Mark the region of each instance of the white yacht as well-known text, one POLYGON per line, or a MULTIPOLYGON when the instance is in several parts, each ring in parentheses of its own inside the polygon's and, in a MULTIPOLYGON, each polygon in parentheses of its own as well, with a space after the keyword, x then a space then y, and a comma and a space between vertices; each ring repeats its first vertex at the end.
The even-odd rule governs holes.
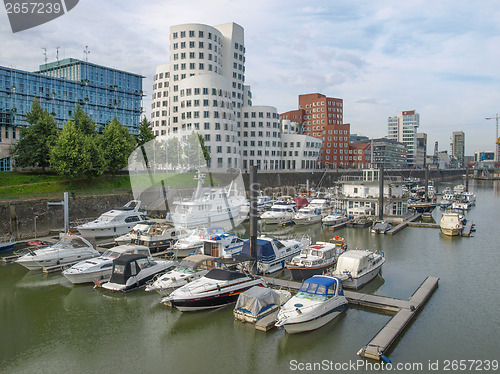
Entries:
POLYGON ((235 180, 232 181, 227 188, 214 189, 203 186, 205 175, 199 172, 195 177, 198 181, 197 187, 191 198, 172 202, 175 207, 171 215, 174 225, 189 228, 196 228, 213 225, 220 225, 228 228, 237 225, 236 221, 240 214, 241 207, 247 200, 238 188, 235 180))
POLYGON ((314 198, 309 202, 308 206, 311 206, 317 208, 321 211, 322 216, 324 217, 331 213, 332 209, 332 207, 329 199, 325 198, 314 198))
POLYGON ((300 225, 305 225, 317 223, 321 221, 323 217, 322 213, 320 209, 316 207, 311 205, 306 206, 301 208, 294 214, 293 219, 293 223, 300 225))
MULTIPOLYGON (((266 195, 261 195, 257 197, 257 209, 258 213, 261 213, 265 210, 271 207, 273 203, 272 199, 268 196, 266 195)), ((240 215, 247 216, 250 212, 250 202, 248 201, 243 204, 241 208, 240 215)))
POLYGON ((202 228, 192 231, 190 235, 181 238, 172 246, 172 250, 177 258, 185 257, 196 252, 196 251, 202 247, 204 239, 209 237, 214 234, 224 233, 225 232, 224 228, 215 226, 209 226, 211 227, 202 228))
POLYGON ((453 212, 443 213, 440 223, 440 228, 441 232, 445 235, 452 236, 458 236, 462 234, 463 229, 464 225, 459 213, 453 212))
POLYGON ((161 302, 171 305, 182 311, 194 311, 217 308, 236 302, 240 293, 245 291, 254 286, 258 286, 267 287, 265 281, 261 278, 257 278, 247 274, 218 268, 214 268, 204 276, 185 285, 173 291, 169 296, 162 299, 161 302))
POLYGON ((341 278, 345 287, 350 288, 358 289, 371 280, 380 272, 385 259, 383 255, 366 250, 349 250, 340 255, 338 259, 336 268, 332 275, 341 278))
POLYGON ((145 213, 139 211, 141 203, 139 200, 130 200, 125 206, 116 208, 105 213, 95 220, 76 227, 77 229, 82 235, 96 237, 116 237, 127 233, 138 223, 146 221, 146 217, 145 213))
POLYGON ((61 275, 65 276, 72 284, 92 283, 96 281, 107 280, 110 278, 113 266, 113 260, 122 255, 129 254, 142 254, 150 256, 150 252, 148 248, 144 246, 129 244, 119 245, 107 250, 100 256, 82 261, 63 271, 61 275))
POLYGON ((72 263, 86 259, 99 256, 100 254, 94 247, 92 243, 83 237, 74 235, 63 235, 58 242, 53 245, 29 252, 14 261, 30 270, 35 270, 47 267, 72 263))
POLYGON ((333 212, 328 215, 322 219, 322 223, 326 226, 334 226, 348 221, 348 217, 344 214, 337 212, 333 212))
POLYGON ((319 328, 331 321, 347 308, 348 302, 344 295, 342 282, 339 278, 328 276, 315 275, 303 282, 297 294, 285 303, 280 309, 278 314, 276 326, 279 327, 283 326, 286 332, 291 334, 314 330, 319 328))
POLYGON ((149 292, 154 291, 158 292, 161 296, 168 296, 174 290, 207 274, 212 265, 213 257, 204 255, 196 255, 188 256, 182 260, 180 264, 173 269, 160 276, 148 285, 145 290, 149 292))
POLYGON ((264 221, 265 224, 280 224, 292 222, 293 218, 297 211, 296 204, 291 200, 286 200, 282 197, 281 200, 276 201, 268 210, 261 214, 260 218, 264 221))
POLYGON ((201 248, 201 253, 205 255, 211 256, 217 258, 231 258, 235 255, 240 253, 242 250, 244 242, 240 237, 234 234, 227 232, 212 234, 207 238, 203 239, 203 244, 201 248))
POLYGON ((137 288, 145 286, 147 282, 154 278, 158 274, 164 272, 175 266, 175 261, 154 261, 146 255, 142 254, 125 254, 113 260, 113 270, 109 282, 102 283, 102 288, 112 291, 120 291, 125 292, 133 290, 137 288))
MULTIPOLYGON (((302 250, 308 246, 309 242, 308 238, 283 240, 280 240, 262 235, 257 237, 256 260, 256 268, 258 274, 264 274, 273 273, 282 269, 285 268, 287 262, 291 261, 293 257, 299 254, 302 250)), ((235 256, 236 259, 242 261, 251 261, 250 252, 250 240, 246 240, 243 245, 241 256, 235 256)))
POLYGON ((381 234, 385 234, 390 230, 392 229, 392 224, 387 221, 383 220, 375 220, 372 225, 371 231, 372 233, 381 234))
POLYGON ((340 245, 326 242, 318 242, 303 249, 300 254, 296 256, 285 266, 290 270, 293 280, 303 280, 314 275, 320 275, 332 268, 337 263, 337 259, 340 254, 344 252, 344 244, 340 245))

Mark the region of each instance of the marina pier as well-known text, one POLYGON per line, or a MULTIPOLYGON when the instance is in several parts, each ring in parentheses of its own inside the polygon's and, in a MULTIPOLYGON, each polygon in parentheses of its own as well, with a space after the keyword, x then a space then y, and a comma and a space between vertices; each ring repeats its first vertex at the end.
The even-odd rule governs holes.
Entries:
MULTIPOLYGON (((394 312, 395 314, 381 329, 371 341, 356 353, 362 357, 379 360, 385 355, 390 348, 392 344, 399 336, 432 294, 438 285, 439 278, 428 276, 409 299, 405 300, 344 290, 344 294, 350 304, 369 308, 373 308, 389 312, 394 312)), ((297 290, 301 287, 301 283, 268 277, 263 277, 269 286, 297 290)), ((260 321, 256 324, 256 329, 266 331, 273 326, 272 316, 260 321)))

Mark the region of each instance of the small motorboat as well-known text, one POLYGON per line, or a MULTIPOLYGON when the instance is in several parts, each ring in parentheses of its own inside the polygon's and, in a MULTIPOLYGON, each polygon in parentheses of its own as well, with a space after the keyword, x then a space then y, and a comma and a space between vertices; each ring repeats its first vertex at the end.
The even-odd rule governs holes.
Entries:
POLYGON ((328 215, 322 219, 322 223, 326 226, 332 226, 343 223, 348 221, 348 217, 344 214, 336 212, 333 212, 328 215))
POLYGON ((344 295, 342 282, 338 277, 316 275, 303 282, 298 292, 280 308, 276 324, 277 328, 283 326, 287 333, 293 334, 317 329, 325 325, 336 317, 346 309, 348 302, 344 295))
POLYGON ((63 271, 62 275, 67 278, 70 282, 74 284, 91 283, 104 280, 107 281, 111 277, 113 266, 113 260, 123 255, 130 254, 143 254, 149 257, 150 253, 148 247, 130 244, 123 245, 117 246, 107 250, 100 256, 82 261, 63 271))
POLYGON ((210 226, 208 227, 194 230, 191 234, 185 237, 179 238, 172 247, 172 251, 177 258, 185 257, 190 255, 194 253, 203 246, 204 239, 209 237, 214 234, 225 233, 224 227, 210 226))
POLYGON ((296 212, 293 217, 293 222, 298 225, 305 225, 317 223, 321 221, 323 217, 320 209, 310 205, 306 205, 308 206, 303 207, 296 212))
POLYGON ((13 236, 8 235, 4 237, 0 237, 0 252, 12 250, 17 243, 17 242, 13 236))
POLYGON ((392 227, 391 223, 388 222, 384 220, 375 220, 373 223, 371 230, 372 233, 381 234, 386 234, 392 227))
POLYGON ((244 242, 240 237, 232 233, 226 232, 221 233, 213 234, 203 240, 203 244, 201 248, 201 253, 210 256, 217 258, 231 258, 235 255, 240 253, 242 250, 244 242))
POLYGON ((142 212, 138 211, 141 205, 141 201, 136 200, 132 200, 122 207, 115 208, 102 214, 100 217, 95 220, 76 227, 81 234, 86 236, 101 237, 116 237, 127 233, 138 223, 146 221, 146 215, 142 212))
POLYGON ((275 202, 271 207, 271 208, 262 213, 260 217, 264 222, 266 224, 281 224, 288 223, 292 222, 294 216, 297 211, 297 207, 296 204, 290 196, 283 196, 275 202))
POLYGON ((138 238, 136 237, 141 234, 143 232, 147 231, 150 226, 155 222, 153 221, 147 220, 149 221, 142 222, 135 225, 132 229, 132 230, 125 234, 115 238, 114 240, 116 245, 122 245, 131 243, 133 239, 134 240, 138 238))
POLYGON ((303 280, 314 275, 321 275, 336 264, 339 255, 344 252, 344 245, 338 245, 333 243, 323 242, 316 242, 315 244, 303 249, 299 255, 294 257, 286 266, 288 270, 290 270, 293 280, 303 280))
POLYGON ((60 239, 55 244, 35 250, 32 250, 28 248, 29 252, 14 261, 30 270, 39 270, 48 267, 72 263, 99 256, 100 254, 94 247, 94 246, 88 239, 81 236, 73 235, 62 235, 60 239))
POLYGON ((156 253, 169 250, 178 239, 189 236, 187 235, 191 234, 181 227, 172 225, 166 220, 156 220, 153 224, 148 226, 147 230, 136 233, 136 238, 133 238, 131 242, 134 244, 147 246, 151 253, 156 253))
POLYGON ((168 296, 174 290, 207 274, 210 268, 213 268, 213 257, 204 255, 198 255, 200 254, 186 257, 181 261, 179 265, 156 278, 156 279, 146 286, 146 291, 156 291, 162 296, 168 296))
POLYGON ((119 291, 126 292, 145 286, 147 282, 154 278, 158 274, 168 270, 177 264, 173 261, 154 261, 149 257, 143 254, 126 254, 128 255, 123 255, 113 260, 113 268, 111 277, 109 282, 102 283, 102 288, 112 291, 119 291))
POLYGON ((256 259, 251 259, 250 250, 250 240, 244 241, 243 248, 240 254, 235 256, 236 261, 243 262, 249 261, 251 267, 255 260, 256 260, 256 269, 258 274, 264 274, 273 273, 282 269, 285 268, 287 262, 291 261, 293 257, 299 254, 309 243, 308 238, 283 240, 279 240, 275 238, 268 237, 264 235, 257 236, 256 259))
POLYGON ((239 272, 226 270, 227 269, 214 268, 204 276, 185 285, 175 290, 167 297, 162 299, 161 302, 175 307, 181 311, 195 311, 222 307, 236 302, 239 294, 254 286, 266 287, 267 285, 263 279, 239 272))
POLYGON ((445 235, 452 236, 457 236, 461 235, 464 227, 463 218, 461 218, 459 213, 455 212, 445 212, 442 216, 440 223, 440 228, 441 232, 445 235))
POLYGON ((349 250, 340 255, 337 261, 337 265, 332 275, 342 279, 344 287, 357 289, 373 279, 381 270, 382 266, 385 261, 383 254, 378 253, 365 250, 357 250, 349 250))
POLYGON ((244 322, 254 323, 260 319, 278 310, 281 305, 282 305, 291 298, 291 292, 284 290, 276 290, 266 287, 255 286, 240 294, 237 300, 233 313, 235 318, 244 322))

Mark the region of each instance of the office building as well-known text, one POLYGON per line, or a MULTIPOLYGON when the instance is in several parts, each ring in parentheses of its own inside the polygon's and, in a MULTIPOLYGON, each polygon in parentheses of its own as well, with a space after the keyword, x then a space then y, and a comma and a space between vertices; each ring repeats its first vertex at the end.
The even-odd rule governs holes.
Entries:
POLYGON ((406 162, 409 167, 414 167, 417 155, 417 130, 419 126, 419 114, 414 110, 400 112, 396 116, 388 118, 388 134, 387 138, 404 144, 407 150, 407 160, 406 162))
POLYGON ((464 167, 465 145, 465 134, 461 130, 457 132, 453 132, 450 144, 451 148, 451 154, 456 161, 457 167, 464 167))

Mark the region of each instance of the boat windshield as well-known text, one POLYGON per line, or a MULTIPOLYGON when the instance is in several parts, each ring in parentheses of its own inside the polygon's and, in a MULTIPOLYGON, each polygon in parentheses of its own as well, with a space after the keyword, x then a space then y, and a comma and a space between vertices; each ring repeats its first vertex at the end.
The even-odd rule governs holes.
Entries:
POLYGON ((103 253, 102 257, 113 258, 113 259, 119 257, 120 253, 110 250, 108 250, 103 253))
POLYGON ((180 265, 175 268, 175 271, 182 273, 191 274, 196 272, 196 270, 190 267, 182 266, 180 265))
POLYGON ((112 221, 115 217, 114 215, 109 215, 103 214, 95 221, 98 222, 108 222, 112 221))
POLYGON ((63 238, 53 245, 52 247, 57 249, 58 248, 80 248, 87 247, 88 245, 84 243, 84 242, 81 238, 77 238, 75 237, 73 238, 63 238))
POLYGON ((304 282, 301 286, 295 297, 323 301, 328 299, 335 295, 336 284, 329 285, 328 290, 324 285, 320 285, 313 283, 308 283, 304 282))

